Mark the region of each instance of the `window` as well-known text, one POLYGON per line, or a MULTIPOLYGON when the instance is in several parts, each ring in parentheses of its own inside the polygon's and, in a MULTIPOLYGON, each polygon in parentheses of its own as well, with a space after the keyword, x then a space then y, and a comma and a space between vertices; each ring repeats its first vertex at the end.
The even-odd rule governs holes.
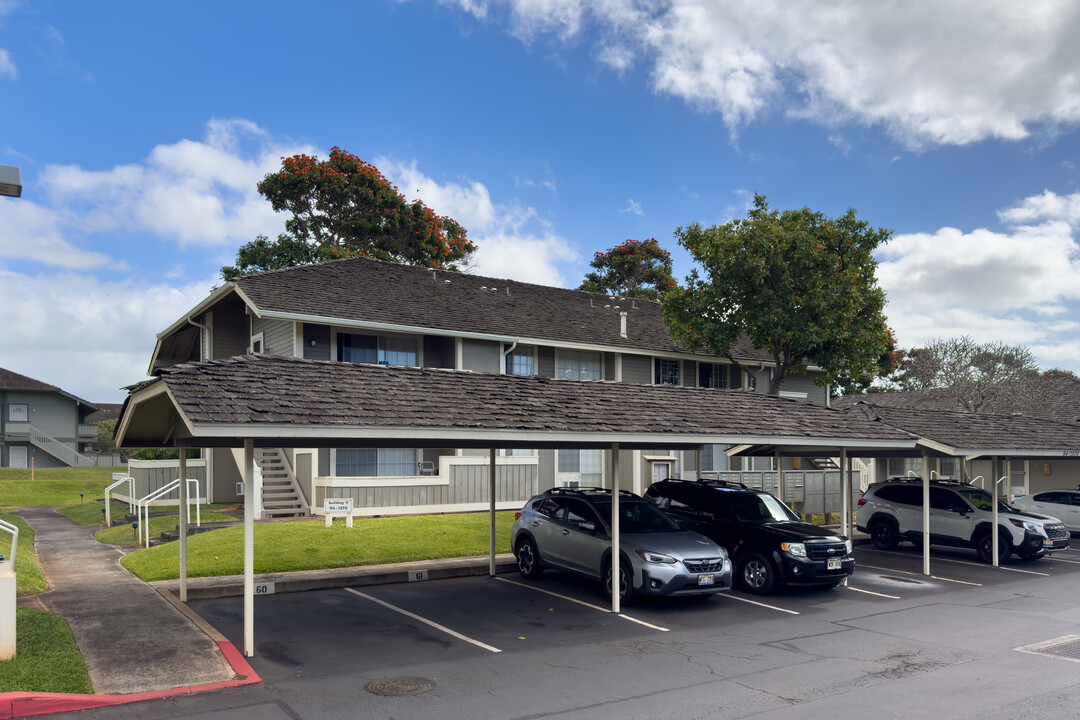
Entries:
POLYGON ((681 385, 680 374, 681 365, 680 361, 666 358, 658 358, 654 360, 654 384, 659 385, 681 385))
POLYGON ((371 449, 337 449, 336 454, 336 475, 342 477, 367 477, 412 476, 417 474, 416 453, 415 449, 371 449))
POLYGON ((888 461, 888 475, 891 477, 906 477, 909 471, 921 477, 922 469, 922 460, 919 458, 890 458, 888 461))
POLYGON ((535 374, 534 348, 531 346, 518 346, 510 353, 505 356, 505 374, 527 376, 535 374))
POLYGON ((9 422, 29 422, 28 406, 27 404, 9 404, 9 422))
POLYGON ((507 457, 531 457, 537 455, 537 451, 534 449, 507 449, 503 451, 503 455, 507 457))
POLYGON ((601 486, 603 477, 602 468, 602 461, 603 455, 601 450, 558 450, 558 473, 579 473, 581 485, 592 486, 601 486))
POLYGON ((602 367, 601 354, 597 352, 566 350, 559 349, 558 354, 557 377, 566 379, 581 380, 602 380, 602 367))
POLYGON ((730 387, 729 380, 729 366, 724 364, 708 363, 699 363, 699 387, 725 389, 730 387))
POLYGON ((955 458, 941 458, 939 461, 940 474, 942 477, 955 479, 959 477, 959 459, 955 458))
POLYGON ((898 484, 883 487, 876 492, 877 496, 885 501, 901 504, 922 506, 922 500, 921 485, 902 485, 898 484))
POLYGON ((262 354, 264 351, 264 333, 258 333, 252 337, 251 348, 252 354, 262 354))
POLYGON ((700 472, 715 472, 728 470, 728 460, 725 450, 727 446, 723 445, 706 445, 702 447, 700 454, 701 462, 700 472))
POLYGON ((418 366, 418 339, 414 337, 381 336, 338 333, 338 360, 343 362, 364 363, 375 363, 387 365, 410 366, 418 366))

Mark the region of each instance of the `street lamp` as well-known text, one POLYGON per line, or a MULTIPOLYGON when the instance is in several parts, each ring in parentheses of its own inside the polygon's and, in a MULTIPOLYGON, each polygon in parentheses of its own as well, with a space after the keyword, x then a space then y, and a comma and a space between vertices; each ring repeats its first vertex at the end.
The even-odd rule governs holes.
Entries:
POLYGON ((22 191, 21 171, 19 167, 8 165, 0 165, 0 196, 5 196, 18 198, 21 197, 22 191))

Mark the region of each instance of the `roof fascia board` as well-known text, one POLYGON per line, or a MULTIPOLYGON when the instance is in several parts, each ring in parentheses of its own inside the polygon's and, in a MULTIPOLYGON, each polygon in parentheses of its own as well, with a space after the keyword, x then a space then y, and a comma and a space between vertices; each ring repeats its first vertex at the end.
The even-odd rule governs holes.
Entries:
MULTIPOLYGON (((134 392, 129 396, 127 412, 122 412, 121 421, 115 431, 116 444, 121 447, 136 406, 149 399, 168 392, 168 388, 163 381, 159 380, 150 385, 134 392)), ((170 397, 175 405, 175 400, 170 393, 170 397)))
POLYGON ((956 449, 955 454, 962 455, 967 459, 974 459, 998 457, 1044 458, 1048 459, 1059 458, 1080 458, 1080 447, 1073 449, 1021 448, 990 448, 986 449, 964 448, 956 449))
MULTIPOLYGON (((261 311, 245 297, 245 301, 257 317, 263 318, 315 323, 346 328, 368 329, 396 333, 409 333, 500 342, 516 342, 527 345, 542 345, 550 347, 638 355, 650 357, 665 357, 706 362, 721 362, 727 359, 713 356, 648 349, 640 347, 630 348, 602 344, 582 343, 543 338, 482 333, 348 319, 278 311, 261 311)), ((754 359, 751 363, 763 367, 772 367, 773 363, 754 359)))
POLYGON ((920 446, 925 447, 944 454, 954 456, 958 456, 963 454, 954 447, 928 438, 920 437, 916 443, 920 446))

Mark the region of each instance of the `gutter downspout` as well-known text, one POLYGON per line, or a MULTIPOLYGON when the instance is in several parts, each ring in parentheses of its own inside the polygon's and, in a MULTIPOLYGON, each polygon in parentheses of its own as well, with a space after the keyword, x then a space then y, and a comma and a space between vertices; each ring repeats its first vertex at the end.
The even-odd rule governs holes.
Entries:
POLYGON ((510 347, 503 351, 502 355, 503 359, 499 370, 500 374, 506 374, 506 366, 505 359, 515 350, 518 345, 519 340, 515 339, 510 346, 510 347))

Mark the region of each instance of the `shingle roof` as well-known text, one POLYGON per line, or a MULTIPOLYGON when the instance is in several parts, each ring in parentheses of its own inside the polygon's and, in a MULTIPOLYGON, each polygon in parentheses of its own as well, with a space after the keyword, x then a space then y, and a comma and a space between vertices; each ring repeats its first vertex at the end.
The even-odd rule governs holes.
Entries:
POLYGON ((847 412, 884 423, 920 436, 956 448, 1006 451, 1013 450, 1049 451, 1059 454, 1068 449, 1074 453, 1080 449, 1080 427, 1051 420, 1020 415, 1004 415, 890 407, 866 400, 851 407, 847 412))
MULTIPOLYGON (((776 398, 750 392, 681 387, 649 386, 601 381, 577 381, 468 372, 315 361, 264 355, 247 355, 216 361, 182 364, 163 370, 161 379, 182 414, 195 425, 286 425, 329 428, 336 426, 438 428, 551 432, 667 433, 675 443, 681 434, 911 441, 911 435, 882 424, 803 401, 776 398)), ((130 413, 133 396, 124 410, 130 413)))
MULTIPOLYGON (((598 294, 460 273, 433 270, 361 258, 349 259, 267 272, 236 279, 236 285, 260 312, 274 312, 399 325, 449 331, 658 351, 686 352, 671 339, 658 302, 613 298, 598 294), (620 335, 620 312, 627 312, 627 338, 620 335)), ((772 357, 744 340, 732 348, 735 359, 770 362, 772 357)))
POLYGON ((89 414, 84 418, 84 422, 91 424, 95 424, 107 420, 120 418, 119 417, 123 405, 116 403, 96 403, 97 410, 89 414))
POLYGON ((0 389, 9 390, 60 391, 58 387, 48 384, 6 369, 0 368, 0 389))

